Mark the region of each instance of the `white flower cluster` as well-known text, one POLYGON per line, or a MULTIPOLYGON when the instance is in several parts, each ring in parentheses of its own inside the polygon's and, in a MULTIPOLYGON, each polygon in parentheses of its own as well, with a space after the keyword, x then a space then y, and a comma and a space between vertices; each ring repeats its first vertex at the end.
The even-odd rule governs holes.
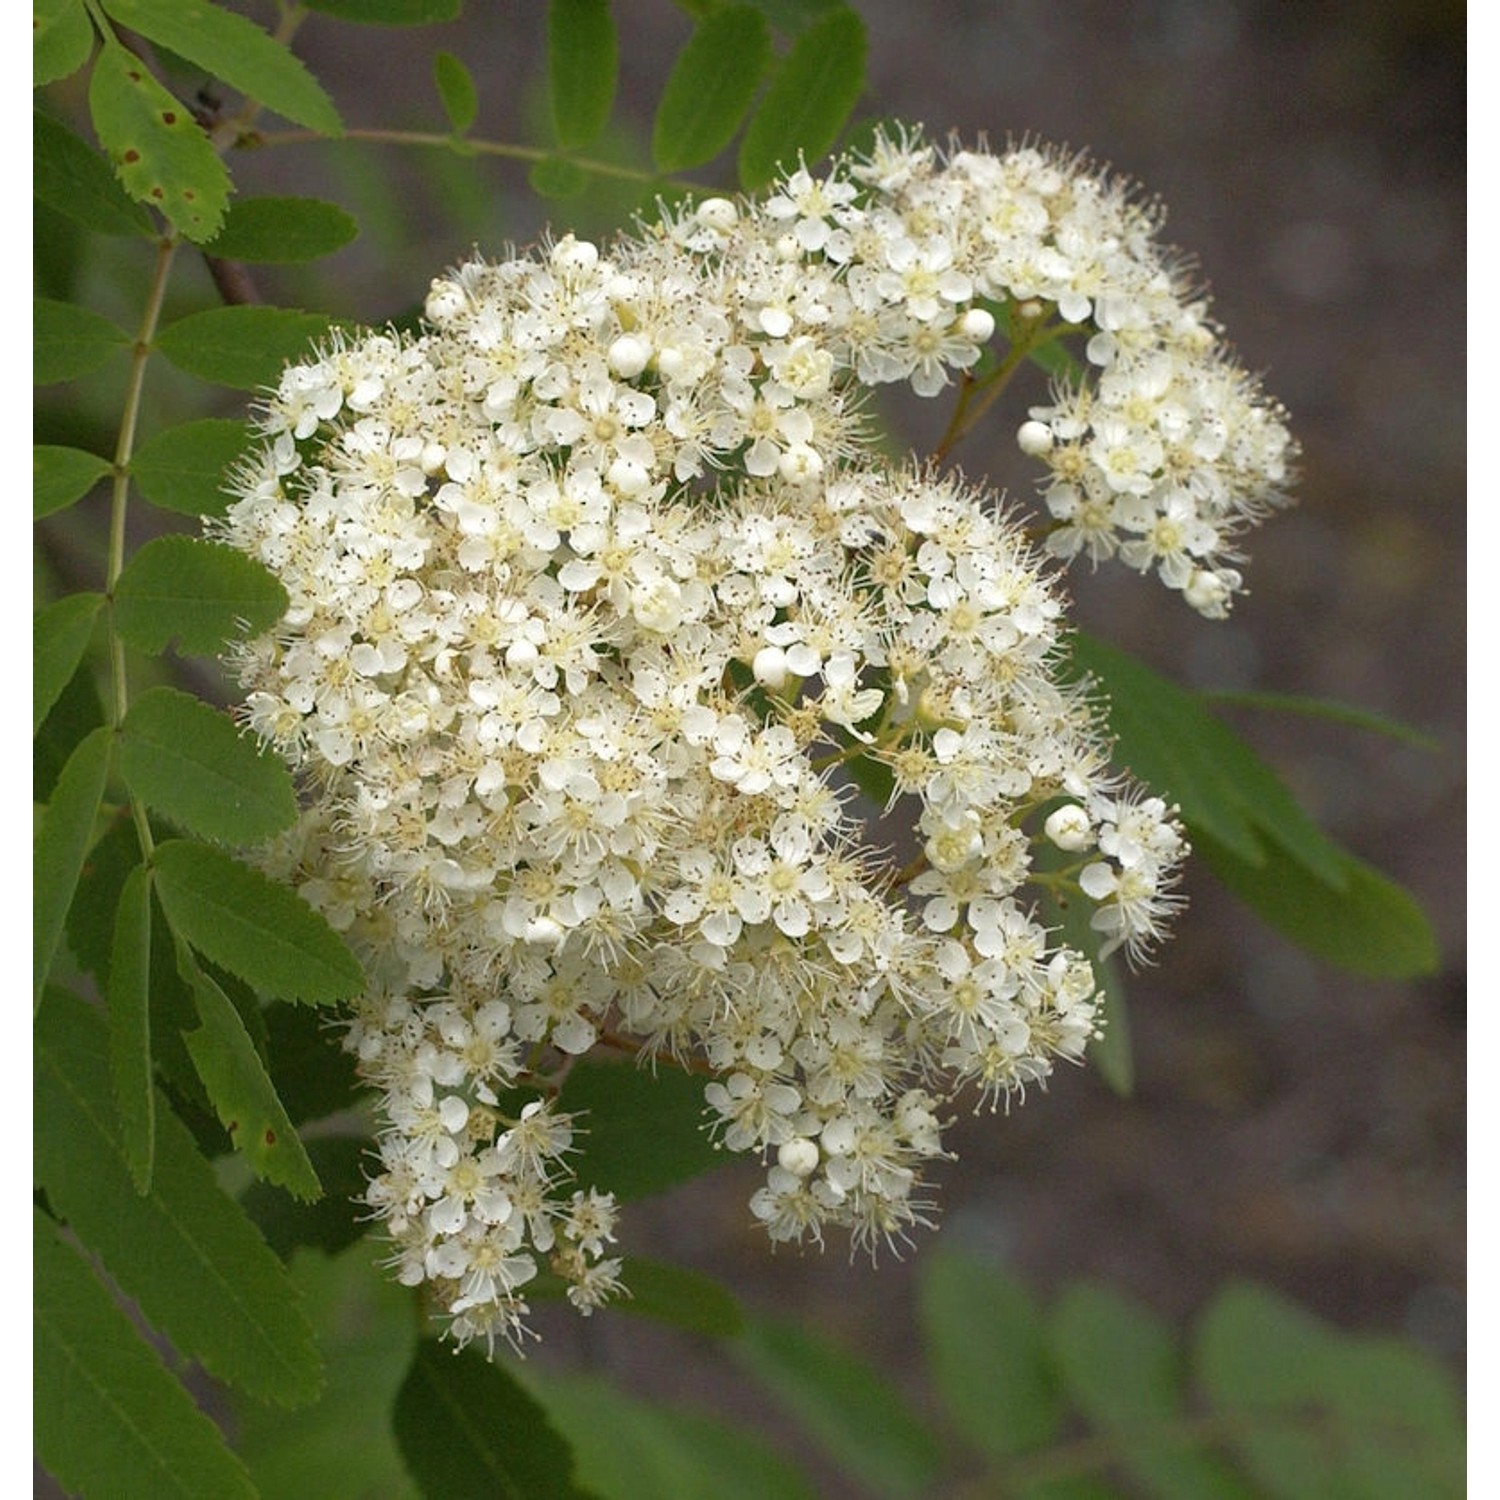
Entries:
POLYGON ((1184 843, 1170 809, 1110 773, 1090 702, 1058 677, 1061 601, 1036 554, 988 496, 934 470, 875 462, 851 399, 860 385, 901 379, 932 395, 957 372, 979 390, 999 305, 1037 336, 1043 302, 1094 329, 1087 352, 1103 373, 1031 417, 1021 440, 1052 463, 1053 549, 1149 561, 1211 614, 1239 581, 1220 561, 1231 516, 1253 513, 1289 446, 1276 418, 1228 366, 1151 243, 1152 218, 1097 178, 1034 150, 951 156, 902 138, 819 179, 799 169, 761 204, 716 199, 676 209, 605 251, 568 236, 535 256, 469 264, 431 286, 423 335, 342 338, 284 374, 220 535, 274 570, 292 601, 281 626, 238 653, 248 723, 303 775, 307 810, 267 861, 349 937, 370 976, 348 1042, 382 1101, 381 1161, 366 1198, 392 1239, 400 1278, 428 1285, 459 1341, 520 1338, 526 1286, 545 1263, 585 1312, 619 1288, 611 1197, 574 1189, 567 1161, 579 1129, 555 1100, 571 1060, 598 1047, 663 1057, 713 1074, 703 1097, 716 1138, 768 1167, 751 1207, 774 1240, 802 1242, 840 1225, 871 1248, 923 1221, 945 1103, 967 1088, 992 1106, 1085 1050, 1100 1004, 1089 959, 1041 925, 1027 883, 1091 902, 1099 949, 1141 955, 1163 932, 1184 843), (890 827, 872 832, 856 787, 885 800, 890 827))

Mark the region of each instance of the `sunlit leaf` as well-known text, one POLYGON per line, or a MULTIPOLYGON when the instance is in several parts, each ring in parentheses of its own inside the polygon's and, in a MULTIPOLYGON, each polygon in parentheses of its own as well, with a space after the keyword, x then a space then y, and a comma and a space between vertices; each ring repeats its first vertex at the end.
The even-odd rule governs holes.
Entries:
POLYGON ((697 27, 673 65, 656 112, 652 143, 653 160, 660 171, 672 173, 694 167, 712 159, 729 144, 746 114, 771 57, 769 28, 764 17, 751 5, 730 5, 707 16, 697 27))
POLYGON ((121 726, 120 771, 135 796, 188 832, 229 844, 255 844, 290 826, 297 818, 297 799, 291 776, 281 761, 233 723, 228 716, 197 697, 165 686, 148 690, 133 702, 121 726))
POLYGON ((121 25, 174 52, 275 113, 325 135, 339 135, 343 127, 331 100, 297 57, 262 28, 245 17, 205 0, 100 0, 108 14, 121 25))
POLYGON ((184 1041, 221 1124, 258 1177, 283 1188, 302 1201, 315 1201, 323 1191, 308 1156, 278 1097, 275 1088, 236 1009, 212 977, 186 953, 179 956, 179 969, 192 991, 202 1026, 184 1035, 184 1041))
POLYGON ((204 248, 207 255, 254 263, 294 263, 314 260, 331 254, 353 241, 359 232, 357 222, 339 206, 314 198, 268 196, 238 199, 229 207, 222 230, 204 248))
POLYGON ((568 1446, 551 1425, 543 1408, 501 1367, 471 1350, 455 1355, 450 1347, 423 1339, 396 1396, 392 1426, 406 1466, 426 1495, 447 1500, 590 1500, 572 1481, 573 1458, 568 1446))
POLYGON ((894 1497, 915 1496, 927 1491, 944 1468, 944 1452, 929 1424, 910 1409, 899 1390, 866 1361, 797 1323, 755 1320, 735 1346, 735 1353, 777 1398, 788 1418, 814 1438, 842 1470, 880 1494, 894 1497))
POLYGON ((37 733, 52 707, 79 666, 93 633, 95 620, 105 601, 102 596, 94 593, 70 594, 38 611, 33 617, 33 736, 37 733))
POLYGON ((263 1399, 291 1406, 314 1398, 320 1386, 320 1361, 309 1326, 283 1267, 236 1203, 225 1196, 186 1129, 160 1098, 157 1102, 154 1169, 149 1195, 138 1195, 121 1148, 112 1098, 104 1019, 81 1001, 51 990, 34 1032, 36 1174, 51 1204, 138 1305, 145 1318, 212 1374, 263 1399))
POLYGON ((548 73, 552 120, 558 143, 565 149, 577 149, 591 144, 603 131, 613 106, 618 65, 618 44, 609 0, 549 0, 547 13, 548 73))
POLYGON ((128 195, 160 211, 184 237, 198 243, 212 238, 222 220, 232 186, 223 160, 190 111, 155 79, 140 58, 114 42, 107 42, 96 57, 90 78, 89 105, 94 129, 128 195))
POLYGON ((461 135, 473 126, 478 116, 478 95, 471 73, 461 60, 451 53, 441 50, 434 58, 434 80, 444 112, 454 132, 461 135))
POLYGON ((1043 1318, 1030 1294, 997 1266, 960 1250, 937 1247, 920 1268, 919 1305, 927 1362, 952 1424, 976 1450, 1000 1460, 1041 1447, 1055 1439, 1065 1413, 1061 1393, 1048 1355, 1043 1318))
POLYGON ((153 237, 155 232, 148 212, 125 193, 105 158, 59 121, 39 110, 33 112, 33 191, 37 201, 94 233, 153 237))
POLYGON ((238 305, 208 309, 177 320, 158 332, 154 346, 177 367, 204 380, 244 390, 260 390, 274 385, 286 363, 309 357, 315 342, 326 336, 333 324, 327 317, 277 307, 238 305))
POLYGON ((81 0, 33 0, 33 88, 71 75, 86 64, 92 52, 95 33, 81 0))
POLYGON ((775 73, 742 141, 737 162, 741 186, 752 191, 767 184, 779 167, 794 171, 801 156, 811 164, 834 144, 864 89, 867 42, 863 22, 855 12, 842 5, 805 27, 775 73))
POLYGON ((107 993, 111 1076, 125 1162, 138 1193, 150 1190, 154 1152, 156 1096, 153 1081, 150 1028, 151 896, 149 873, 143 865, 136 865, 127 877, 116 910, 107 993))
POLYGON ((226 470, 244 455, 249 440, 247 424, 242 420, 205 418, 160 430, 138 448, 131 461, 131 474, 144 497, 158 507, 194 517, 223 515, 231 500, 223 486, 226 470))
POLYGON ((33 302, 33 380, 40 386, 77 378, 98 369, 129 342, 127 335, 106 318, 74 303, 36 297, 33 302))
POLYGON ((187 536, 177 535, 155 538, 133 554, 115 585, 115 627, 126 642, 147 653, 159 653, 172 643, 184 654, 218 655, 230 640, 272 626, 288 607, 284 588, 263 566, 229 546, 187 536))
POLYGON ((215 963, 265 993, 289 1000, 317 1004, 352 998, 364 987, 364 975, 357 961, 326 921, 294 892, 212 846, 180 840, 160 844, 154 856, 159 898, 175 931, 215 963))
POLYGON ((86 736, 70 756, 58 780, 35 838, 33 871, 33 1005, 40 1005, 42 993, 62 938, 65 922, 87 851, 92 843, 109 767, 112 735, 103 725, 86 736))
POLYGON ((136 1330, 77 1249, 64 1242, 56 1225, 33 1209, 33 1436, 38 1459, 70 1492, 116 1500, 256 1500, 256 1489, 216 1426, 136 1330))

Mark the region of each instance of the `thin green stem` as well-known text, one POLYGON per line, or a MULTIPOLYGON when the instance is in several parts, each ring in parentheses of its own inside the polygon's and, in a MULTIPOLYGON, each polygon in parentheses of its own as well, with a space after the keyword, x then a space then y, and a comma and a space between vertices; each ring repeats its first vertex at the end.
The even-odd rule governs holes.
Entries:
MULTIPOLYGON (((109 644, 111 679, 111 726, 118 732, 130 704, 125 643, 113 626, 113 593, 124 567, 130 482, 129 475, 144 384, 145 370, 160 317, 171 267, 179 242, 174 232, 160 240, 148 295, 133 349, 122 416, 114 455, 109 542, 106 572, 106 592, 111 601, 109 644)), ((130 806, 144 857, 149 859, 154 847, 145 810, 133 797, 130 806)))
MULTIPOLYGON (((442 133, 373 128, 349 128, 339 139, 375 143, 451 149, 458 143, 466 151, 533 164, 555 159, 563 160, 590 174, 646 184, 676 187, 701 193, 715 190, 708 185, 677 177, 667 176, 649 169, 573 155, 542 147, 442 133)), ((295 129, 257 134, 252 138, 255 146, 274 147, 328 140, 326 136, 311 130, 295 129)))

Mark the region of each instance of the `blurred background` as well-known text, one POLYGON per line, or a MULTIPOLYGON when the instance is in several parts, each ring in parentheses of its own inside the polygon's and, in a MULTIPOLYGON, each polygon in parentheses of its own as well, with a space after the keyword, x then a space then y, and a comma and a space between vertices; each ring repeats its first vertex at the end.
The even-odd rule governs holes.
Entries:
MULTIPOLYGON (((853 0, 870 30, 866 111, 1001 145, 1023 135, 1085 150, 1168 205, 1168 237, 1195 261, 1240 357, 1288 407, 1304 450, 1298 506, 1252 535, 1248 593, 1227 623, 1202 622, 1162 589, 1110 571, 1070 579, 1079 620, 1189 685, 1334 697, 1415 726, 1437 742, 1428 750, 1338 724, 1236 708, 1228 714, 1334 837, 1416 894, 1439 934, 1441 973, 1404 985, 1352 978, 1303 955, 1193 868, 1178 936, 1127 987, 1137 1075, 1132 1097, 1117 1097, 1092 1069, 1067 1070, 1009 1115, 960 1117, 940 1184, 944 1235, 996 1259, 1043 1295, 1078 1276, 1101 1278, 1181 1321, 1232 1276, 1261 1279, 1344 1327, 1408 1335, 1457 1367, 1464 1350, 1464 337, 1465 11, 1460 1, 1216 0, 853 0)), ((375 322, 409 313, 432 275, 470 252, 528 243, 547 225, 604 233, 638 200, 629 186, 550 205, 531 192, 523 164, 348 141, 237 157, 241 191, 306 191, 343 203, 362 222, 362 239, 320 268, 256 271, 266 299, 375 322)), ((918 1378, 912 1255, 874 1270, 834 1242, 824 1254, 773 1253, 745 1207, 759 1172, 743 1165, 628 1209, 623 1237, 633 1249, 713 1273, 755 1309, 795 1315, 915 1384, 918 1378)), ((441 48, 465 60, 480 89, 479 137, 544 140, 541 6, 471 0, 458 23, 392 34, 311 17, 296 44, 352 125, 442 130, 430 59, 441 48)), ((633 1388, 761 1418, 771 1409, 710 1344, 609 1315, 583 1322, 548 1309, 538 1359, 621 1375, 633 1388)), ((621 95, 610 153, 644 162, 655 100, 692 19, 663 0, 619 0, 621 95)), ((1027 495, 1010 436, 1037 379, 993 426, 966 439, 957 461, 1027 495)), ((892 409, 904 442, 931 445, 935 413, 892 409)), ((693 179, 732 185, 732 151, 693 179)))

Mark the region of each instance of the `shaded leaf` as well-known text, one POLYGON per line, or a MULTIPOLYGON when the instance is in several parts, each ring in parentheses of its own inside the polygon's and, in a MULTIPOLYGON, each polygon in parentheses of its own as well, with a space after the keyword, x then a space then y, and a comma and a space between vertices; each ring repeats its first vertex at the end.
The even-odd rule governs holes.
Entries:
POLYGON ((124 1159, 138 1193, 150 1190, 154 1150, 156 1097, 153 1080, 150 1028, 151 897, 149 872, 138 864, 128 874, 117 905, 107 989, 110 1067, 124 1159))
POLYGON ((113 467, 109 461, 84 450, 63 446, 33 445, 33 518, 38 519, 68 507, 89 493, 102 477, 110 473, 113 467))
POLYGON ((205 0, 101 0, 107 13, 121 24, 186 59, 243 94, 285 118, 325 135, 340 135, 343 127, 332 101, 302 63, 287 47, 249 19, 205 0))
POLYGON ((761 1439, 716 1420, 655 1405, 625 1395, 600 1379, 554 1377, 533 1386, 550 1419, 574 1447, 578 1482, 601 1500, 662 1500, 666 1497, 710 1497, 714 1500, 814 1500, 815 1491, 795 1466, 761 1439))
POLYGON ((94 838, 96 821, 108 773, 112 736, 104 725, 85 736, 64 765, 34 842, 33 915, 33 1005, 39 1005, 44 987, 60 944, 66 920, 86 854, 94 838))
POLYGON ((131 462, 131 474, 145 499, 159 507, 192 517, 221 516, 231 501, 223 486, 227 470, 244 455, 249 442, 248 426, 243 420, 207 418, 163 429, 137 448, 131 462))
POLYGON ((317 1330, 327 1373, 325 1392, 316 1405, 288 1414, 245 1401, 238 1404, 237 1445, 264 1500, 420 1500, 420 1494, 406 1473, 390 1429, 391 1408, 418 1339, 411 1294, 378 1268, 368 1247, 358 1247, 334 1259, 311 1250, 298 1253, 289 1267, 317 1330))
POLYGON ((765 14, 773 26, 783 33, 794 36, 830 10, 842 8, 844 0, 751 0, 756 8, 765 14))
MULTIPOLYGON (((373 1145, 368 1138, 345 1136, 316 1136, 303 1143, 312 1167, 325 1192, 314 1203, 299 1203, 282 1190, 255 1181, 241 1195, 241 1204, 273 1250, 285 1260, 299 1247, 312 1247, 330 1253, 339 1253, 365 1237, 370 1227, 369 1211, 364 1202, 373 1145)), ((374 1261, 378 1252, 372 1249, 366 1252, 374 1261)))
POLYGON ((364 976, 357 961, 326 921, 294 892, 209 845, 172 840, 157 847, 154 858, 159 899, 174 930, 208 958, 263 992, 293 1001, 323 1003, 352 998, 364 987, 364 976))
POLYGON ((306 262, 329 255, 353 241, 359 232, 357 222, 339 206, 314 198, 268 196, 240 199, 230 206, 221 232, 203 249, 212 256, 254 263, 283 263, 306 262))
POLYGON ((999 1460, 1046 1445, 1057 1436, 1064 1413, 1062 1395, 1047 1350, 1044 1320, 1031 1295, 994 1265, 963 1251, 939 1247, 921 1269, 918 1291, 924 1345, 933 1379, 956 1430, 981 1453, 999 1460))
POLYGON ((777 1398, 784 1412, 814 1438, 842 1470, 881 1494, 900 1497, 920 1494, 934 1483, 944 1467, 944 1450, 926 1422, 910 1410, 900 1392, 864 1360, 801 1325, 756 1319, 735 1345, 735 1354, 777 1398))
POLYGON ((142 60, 116 43, 106 42, 97 56, 90 76, 89 107, 94 129, 129 197, 159 210, 183 237, 199 244, 213 237, 223 217, 231 188, 225 163, 189 110, 153 77, 142 60))
POLYGON ((33 112, 33 191, 37 200, 64 217, 94 232, 113 235, 132 235, 154 238, 156 233, 148 212, 125 193, 104 157, 59 121, 39 110, 33 112))
POLYGON ((280 583, 261 565, 230 546, 176 534, 149 541, 132 556, 119 577, 115 591, 115 626, 123 640, 136 648, 154 655, 175 641, 178 650, 187 654, 218 655, 231 639, 275 625, 287 607, 287 597, 280 583))
MULTIPOLYGON (((641 1317, 715 1337, 733 1336, 744 1328, 744 1317, 732 1294, 709 1277, 680 1266, 629 1255, 623 1261, 621 1279, 627 1294, 607 1304, 611 1312, 641 1317)), ((527 1285, 528 1294, 538 1299, 563 1300, 570 1284, 545 1269, 527 1285)))
POLYGON ((103 596, 93 593, 78 593, 67 596, 36 612, 33 618, 33 736, 37 732, 80 664, 93 633, 95 619, 104 603, 103 596))
POLYGON ((1221 882, 1267 922, 1305 950, 1349 972, 1384 979, 1414 978, 1436 972, 1441 962, 1436 937, 1426 913, 1406 890, 1352 855, 1339 854, 1343 889, 1330 889, 1295 861, 1274 848, 1260 867, 1248 864, 1208 837, 1199 835, 1194 848, 1221 882))
POLYGON ((341 1020, 333 1019, 320 1010, 289 1004, 272 1004, 263 1013, 267 1052, 272 1061, 279 1094, 291 1120, 297 1125, 358 1107, 361 1087, 357 1078, 353 1055, 342 1047, 344 1032, 341 1020))
POLYGON ((454 133, 462 135, 473 126, 478 116, 478 103, 477 92, 470 72, 460 59, 447 51, 439 51, 434 58, 434 80, 444 112, 454 133))
POLYGON ((609 0, 549 0, 547 15, 548 73, 551 114, 557 141, 565 150, 589 146, 603 131, 613 106, 618 66, 618 43, 609 0))
POLYGON ((459 16, 462 0, 302 0, 308 9, 325 13, 348 21, 389 26, 410 26, 432 24, 453 20, 459 16))
POLYGON ((221 1124, 258 1177, 277 1185, 303 1201, 315 1201, 323 1190, 301 1141, 286 1114, 241 1017, 220 986, 184 950, 179 953, 179 970, 191 989, 202 1026, 184 1035, 185 1043, 221 1124))
POLYGON ((558 1100, 564 1110, 581 1112, 580 1128, 585 1137, 585 1150, 576 1163, 578 1187, 612 1191, 622 1202, 659 1192, 723 1164, 724 1158, 704 1132, 703 1083, 693 1076, 664 1066, 656 1075, 626 1062, 598 1062, 583 1058, 569 1073, 558 1100))
POLYGON ((751 5, 731 5, 709 14, 696 28, 673 65, 656 112, 652 142, 653 161, 659 170, 671 173, 694 167, 712 159, 728 145, 744 118, 771 57, 769 28, 763 15, 751 5))
POLYGON ((550 1423, 543 1408, 499 1365, 488 1362, 474 1351, 458 1353, 431 1340, 422 1340, 397 1394, 392 1425, 405 1464, 425 1494, 448 1500, 588 1500, 572 1480, 573 1455, 550 1423))
POLYGON ((825 154, 835 142, 864 89, 867 42, 863 22, 855 12, 842 5, 805 27, 776 72, 742 140, 738 160, 740 183, 749 191, 768 184, 779 168, 795 170, 800 156, 811 162, 825 154))
POLYGON ((1229 1426, 1231 1443, 1255 1480, 1273 1500, 1301 1500, 1305 1496, 1345 1496, 1368 1500, 1455 1500, 1464 1493, 1462 1413, 1452 1381, 1438 1364, 1407 1343, 1344 1336, 1269 1289, 1238 1283, 1222 1290, 1200 1320, 1195 1339, 1196 1374, 1218 1410, 1248 1417, 1229 1426))
POLYGON ((555 199, 566 199, 579 196, 588 188, 590 180, 588 173, 581 167, 563 157, 549 157, 534 163, 527 174, 530 188, 540 196, 555 199))
POLYGON ((1411 726, 1359 707, 1332 700, 1278 693, 1232 690, 1212 690, 1202 694, 1204 701, 1258 710, 1294 714, 1363 729, 1412 746, 1438 753, 1442 747, 1437 740, 1411 726))
POLYGON ((94 41, 94 29, 80 0, 33 0, 33 88, 71 75, 86 64, 92 52, 94 41))
POLYGON ((1219 1454, 1206 1450, 1204 1438, 1151 1439, 1153 1429, 1169 1427, 1185 1417, 1186 1362, 1169 1327, 1142 1306, 1101 1285, 1081 1284, 1070 1288, 1059 1301, 1052 1316, 1051 1343, 1064 1384, 1082 1412, 1099 1428, 1118 1435, 1124 1466, 1154 1495, 1166 1500, 1199 1500, 1207 1494, 1227 1500, 1254 1500, 1250 1490, 1219 1454))
POLYGON ((259 843, 296 822, 298 807, 293 781, 284 764, 252 736, 242 732, 227 715, 198 698, 167 686, 148 690, 131 705, 121 726, 120 771, 136 797, 188 832, 227 844, 259 843))
POLYGON ((284 1269, 237 1204, 225 1196, 185 1127, 161 1101, 157 1103, 155 1164, 149 1195, 137 1195, 119 1142, 111 1095, 108 1043, 103 1018, 77 998, 52 990, 35 1028, 35 1168, 49 1200, 156 1328, 210 1373, 259 1397, 289 1405, 314 1399, 320 1386, 320 1363, 312 1333, 284 1269))
POLYGON ((127 335, 106 318, 74 303, 46 298, 35 298, 33 302, 33 379, 36 384, 45 385, 73 379, 98 369, 115 353, 129 342, 127 335))
POLYGON ((177 367, 204 380, 242 390, 257 390, 274 386, 285 364, 308 356, 313 345, 328 334, 333 322, 325 316, 269 306, 235 305, 208 309, 180 319, 159 331, 154 346, 177 367))
POLYGON ((64 1242, 56 1226, 39 1210, 33 1209, 33 1326, 34 1442, 38 1458, 59 1483, 74 1493, 117 1500, 204 1500, 256 1500, 256 1489, 216 1426, 165 1367, 79 1253, 64 1242))
POLYGON ((1176 803, 1191 834, 1206 833, 1248 863, 1264 864, 1267 841, 1284 850, 1327 886, 1340 890, 1346 882, 1339 849, 1317 829, 1269 766, 1193 694, 1157 674, 1142 663, 1092 637, 1080 634, 1072 638, 1073 665, 1100 681, 1109 695, 1109 728, 1117 739, 1115 758, 1154 790, 1176 803))
POLYGON ((86 858, 66 927, 70 954, 84 971, 94 976, 101 992, 106 992, 115 938, 116 916, 127 877, 141 862, 139 838, 127 804, 120 806, 86 858))

